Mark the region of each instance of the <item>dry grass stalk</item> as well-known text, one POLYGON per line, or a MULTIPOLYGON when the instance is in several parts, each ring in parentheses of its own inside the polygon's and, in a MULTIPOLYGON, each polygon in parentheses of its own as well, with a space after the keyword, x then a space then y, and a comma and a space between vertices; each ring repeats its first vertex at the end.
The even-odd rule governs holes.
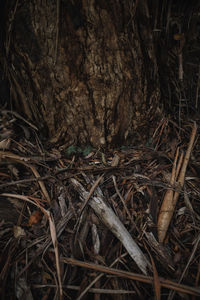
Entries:
MULTIPOLYGON (((32 164, 28 164, 27 161, 30 161, 30 158, 26 157, 23 157, 7 151, 0 151, 0 159, 7 159, 12 160, 18 163, 20 163, 24 165, 28 168, 30 168, 36 178, 40 178, 40 175, 36 169, 32 164)), ((40 180, 38 180, 40 187, 44 196, 49 203, 51 202, 51 200, 48 193, 46 188, 44 182, 40 180)))
POLYGON ((54 221, 52 216, 51 213, 43 208, 42 209, 48 217, 50 230, 51 237, 54 248, 56 263, 57 274, 59 286, 59 299, 62 300, 63 296, 62 284, 61 275, 60 264, 59 257, 58 244, 57 240, 56 229, 54 221))
MULTIPOLYGON (((123 278, 125 278, 140 282, 142 282, 153 285, 153 277, 135 273, 117 269, 87 262, 77 260, 73 258, 69 258, 63 257, 65 258, 61 258, 61 262, 68 264, 69 264, 82 267, 86 269, 90 269, 101 272, 107 274, 109 274, 123 278)), ((159 277, 160 285, 165 288, 171 289, 179 292, 199 297, 200 295, 200 289, 198 288, 194 288, 194 287, 177 283, 171 280, 164 279, 161 277, 159 277)))

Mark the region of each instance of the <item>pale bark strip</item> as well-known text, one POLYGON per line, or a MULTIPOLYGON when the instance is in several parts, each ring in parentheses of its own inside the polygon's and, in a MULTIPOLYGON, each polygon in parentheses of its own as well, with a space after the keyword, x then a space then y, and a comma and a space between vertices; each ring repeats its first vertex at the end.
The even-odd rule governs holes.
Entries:
MULTIPOLYGON (((151 268, 151 266, 149 262, 136 243, 132 238, 128 231, 114 213, 112 209, 105 204, 101 196, 99 194, 98 196, 94 196, 89 200, 88 204, 90 205, 101 220, 112 232, 121 242, 126 249, 129 254, 136 263, 142 272, 142 273, 147 274, 147 267, 151 268)), ((81 200, 84 201, 87 199, 89 193, 85 190, 83 186, 75 179, 71 179, 72 184, 77 188, 80 195, 81 200)))

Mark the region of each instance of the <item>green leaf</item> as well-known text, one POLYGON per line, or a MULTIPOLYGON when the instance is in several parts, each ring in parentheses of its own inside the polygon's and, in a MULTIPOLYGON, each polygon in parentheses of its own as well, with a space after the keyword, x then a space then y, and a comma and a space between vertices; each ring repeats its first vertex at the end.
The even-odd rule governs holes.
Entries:
POLYGON ((83 156, 87 156, 92 150, 92 147, 90 146, 86 146, 88 147, 84 148, 83 152, 83 156))
POLYGON ((65 151, 67 157, 73 156, 72 155, 77 153, 77 147, 73 145, 72 145, 68 147, 65 151))

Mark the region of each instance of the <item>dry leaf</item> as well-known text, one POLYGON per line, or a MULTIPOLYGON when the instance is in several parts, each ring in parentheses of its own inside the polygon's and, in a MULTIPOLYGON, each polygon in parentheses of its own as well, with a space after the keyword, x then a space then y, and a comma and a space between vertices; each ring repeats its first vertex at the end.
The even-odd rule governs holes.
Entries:
POLYGON ((14 226, 13 231, 15 239, 16 238, 22 237, 26 235, 24 229, 22 227, 18 226, 14 226))
POLYGON ((176 33, 178 34, 174 34, 173 38, 175 39, 173 40, 179 41, 184 40, 185 36, 184 38, 184 33, 179 33, 181 34, 176 33))
POLYGON ((0 149, 9 149, 11 141, 9 138, 8 139, 4 139, 1 141, 0 142, 0 149))
POLYGON ((31 226, 40 222, 42 218, 42 216, 41 212, 37 210, 38 211, 36 211, 30 216, 28 224, 30 225, 28 226, 31 226))

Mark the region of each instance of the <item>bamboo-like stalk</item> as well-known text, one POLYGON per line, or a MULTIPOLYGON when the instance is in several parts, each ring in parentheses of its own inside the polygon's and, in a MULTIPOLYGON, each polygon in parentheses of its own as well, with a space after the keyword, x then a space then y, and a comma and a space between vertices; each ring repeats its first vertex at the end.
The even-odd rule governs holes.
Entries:
MULTIPOLYGON (((174 211, 180 192, 181 191, 177 191, 173 192, 171 189, 166 192, 160 211, 160 213, 158 219, 158 237, 160 242, 163 242, 165 238, 167 231, 173 215, 174 211)), ((176 171, 176 166, 178 155, 178 151, 177 151, 173 166, 171 177, 170 184, 174 184, 175 182, 176 177, 178 176, 177 187, 181 189, 182 189, 183 185, 184 185, 185 175, 187 167, 191 153, 195 138, 197 129, 196 123, 194 123, 193 129, 191 135, 190 140, 184 159, 183 164, 181 168, 180 174, 179 175, 179 171, 182 161, 182 156, 179 160, 177 169, 176 171)))

